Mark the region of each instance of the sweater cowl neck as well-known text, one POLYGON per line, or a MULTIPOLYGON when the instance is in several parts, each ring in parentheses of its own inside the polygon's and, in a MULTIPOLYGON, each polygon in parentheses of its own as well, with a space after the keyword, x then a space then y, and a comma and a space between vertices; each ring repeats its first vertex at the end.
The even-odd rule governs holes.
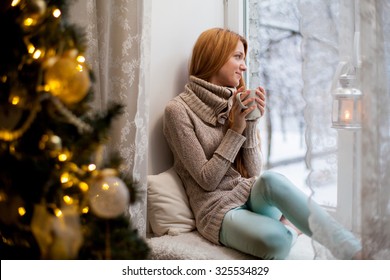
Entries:
POLYGON ((219 86, 198 78, 194 76, 190 76, 190 80, 188 84, 186 84, 184 92, 180 96, 183 100, 191 109, 199 117, 204 121, 215 126, 217 123, 224 124, 228 116, 231 106, 231 98, 235 89, 226 87, 219 86))

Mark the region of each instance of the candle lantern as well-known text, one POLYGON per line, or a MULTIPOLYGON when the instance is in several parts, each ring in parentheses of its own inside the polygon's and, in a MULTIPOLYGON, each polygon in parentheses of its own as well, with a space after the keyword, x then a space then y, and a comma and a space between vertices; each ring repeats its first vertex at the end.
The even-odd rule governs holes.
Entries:
POLYGON ((341 75, 339 81, 341 86, 337 88, 332 92, 333 99, 332 118, 332 127, 338 129, 360 129, 361 127, 362 94, 360 90, 352 86, 355 80, 355 75, 341 75))

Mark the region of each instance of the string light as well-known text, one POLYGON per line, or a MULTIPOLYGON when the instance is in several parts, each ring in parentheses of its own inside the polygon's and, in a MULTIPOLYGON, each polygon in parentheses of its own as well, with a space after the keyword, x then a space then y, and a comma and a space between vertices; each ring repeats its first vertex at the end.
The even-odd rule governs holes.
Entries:
POLYGON ((60 180, 62 184, 65 184, 69 182, 69 177, 70 177, 68 172, 65 172, 61 175, 60 180))
POLYGON ((11 4, 12 7, 14 7, 18 5, 19 4, 21 0, 13 0, 11 4))
POLYGON ((65 149, 57 156, 59 157, 57 157, 60 162, 64 162, 70 159, 71 155, 71 153, 66 149, 65 149))
POLYGON ((93 172, 91 171, 95 171, 97 167, 96 166, 95 164, 89 164, 88 167, 88 171, 93 172))
POLYGON ((83 207, 81 211, 83 214, 87 214, 89 211, 89 207, 85 207, 84 208, 83 207))
POLYGON ((19 207, 18 210, 18 212, 20 216, 24 216, 26 213, 26 211, 24 207, 19 207))
POLYGON ((23 23, 26 27, 30 27, 30 26, 34 25, 35 21, 33 18, 29 17, 27 18, 23 21, 23 23))
POLYGON ((84 69, 82 65, 80 64, 79 63, 76 67, 76 69, 80 72, 82 72, 84 69))
POLYGON ((55 18, 59 18, 61 15, 61 11, 57 8, 55 9, 54 9, 53 13, 52 13, 55 18))
POLYGON ((39 59, 42 55, 42 51, 38 49, 33 53, 33 58, 35 59, 39 59))
POLYGON ((66 153, 62 153, 58 155, 58 159, 59 161, 64 162, 68 159, 68 155, 66 153))
POLYGON ((12 97, 10 101, 11 104, 14 105, 18 105, 20 101, 20 97, 18 96, 12 96, 12 97))
POLYGON ((84 56, 80 55, 75 59, 80 63, 84 63, 86 60, 84 56))
POLYGON ((89 188, 89 185, 88 184, 84 182, 80 182, 79 185, 80 190, 84 191, 82 192, 87 192, 89 188))
POLYGON ((35 50, 36 49, 34 45, 30 44, 28 46, 28 52, 31 54, 33 54, 35 50))
POLYGON ((106 190, 105 191, 109 190, 110 186, 106 183, 105 182, 102 186, 102 190, 106 190))
POLYGON ((61 210, 57 208, 57 209, 54 210, 54 214, 58 217, 62 217, 63 215, 62 211, 61 210))
POLYGON ((69 205, 73 204, 74 201, 73 198, 69 197, 71 196, 65 195, 63 198, 64 202, 69 205))

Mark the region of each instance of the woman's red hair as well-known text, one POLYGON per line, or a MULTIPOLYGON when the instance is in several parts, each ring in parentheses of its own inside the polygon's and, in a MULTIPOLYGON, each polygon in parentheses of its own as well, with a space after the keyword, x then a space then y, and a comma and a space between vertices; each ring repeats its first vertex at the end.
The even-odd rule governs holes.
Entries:
MULTIPOLYGON (((247 42, 245 38, 238 34, 227 29, 217 28, 213 28, 203 32, 198 38, 194 46, 189 68, 189 74, 204 80, 209 81, 212 76, 217 73, 228 60, 236 48, 238 42, 240 41, 243 43, 245 56, 247 52, 247 42)), ((238 87, 244 86, 244 81, 242 77, 238 87)))

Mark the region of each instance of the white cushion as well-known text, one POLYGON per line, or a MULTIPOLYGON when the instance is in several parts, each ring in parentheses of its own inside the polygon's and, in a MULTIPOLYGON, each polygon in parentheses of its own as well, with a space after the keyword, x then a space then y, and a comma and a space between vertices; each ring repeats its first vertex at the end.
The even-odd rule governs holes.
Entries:
POLYGON ((147 196, 147 214, 151 229, 156 236, 161 236, 165 234, 174 235, 181 233, 193 231, 195 228, 195 220, 192 212, 189 206, 188 198, 185 192, 182 182, 173 167, 168 170, 157 175, 149 175, 147 179, 148 183, 147 196))

